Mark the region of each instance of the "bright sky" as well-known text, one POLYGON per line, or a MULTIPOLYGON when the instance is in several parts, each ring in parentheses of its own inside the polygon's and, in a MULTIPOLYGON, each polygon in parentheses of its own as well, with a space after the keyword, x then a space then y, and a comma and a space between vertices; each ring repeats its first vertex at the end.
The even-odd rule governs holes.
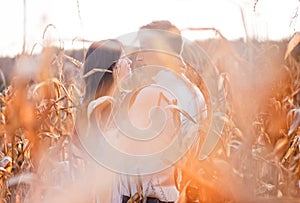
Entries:
MULTIPOLYGON (((227 39, 245 38, 245 32, 241 12, 243 12, 247 30, 250 36, 253 36, 259 39, 271 39, 276 40, 289 37, 296 31, 300 30, 300 26, 299 19, 291 20, 299 5, 299 0, 259 0, 256 6, 256 12, 252 11, 256 0, 126 0, 26 0, 26 51, 30 52, 35 43, 43 44, 43 32, 48 24, 53 24, 56 28, 50 27, 46 34, 46 38, 60 38, 64 43, 65 48, 77 48, 83 44, 78 41, 72 44, 72 39, 77 37, 89 40, 99 40, 107 38, 114 38, 128 33, 137 31, 139 27, 155 20, 167 19, 181 29, 188 27, 214 27, 219 30, 227 39), (77 1, 79 4, 79 13, 77 1)), ((0 0, 0 23, 1 27, 0 52, 1 56, 12 56, 22 52, 24 24, 23 17, 23 1, 19 0, 0 0)), ((214 36, 214 32, 185 31, 182 35, 192 40, 197 38, 210 37, 214 36)), ((37 45, 35 51, 39 51, 42 45, 37 45)))

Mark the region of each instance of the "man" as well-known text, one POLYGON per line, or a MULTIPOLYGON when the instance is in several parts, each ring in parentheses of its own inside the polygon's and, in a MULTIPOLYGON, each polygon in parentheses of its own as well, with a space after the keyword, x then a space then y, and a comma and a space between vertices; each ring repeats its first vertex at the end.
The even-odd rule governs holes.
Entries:
MULTIPOLYGON (((150 106, 160 100, 159 95, 161 95, 164 100, 173 102, 166 103, 175 108, 178 107, 180 114, 178 119, 177 109, 172 109, 173 117, 167 118, 167 127, 169 122, 174 126, 173 129, 179 128, 188 128, 188 126, 184 127, 185 120, 191 120, 198 123, 199 114, 202 120, 208 116, 203 94, 199 89, 202 87, 201 78, 193 68, 192 65, 197 65, 197 57, 191 53, 187 53, 183 50, 185 45, 179 29, 168 21, 154 21, 149 24, 142 26, 138 33, 138 37, 141 51, 136 55, 135 68, 139 68, 140 79, 144 80, 143 75, 144 70, 144 76, 151 75, 156 86, 161 89, 155 88, 151 85, 144 88, 139 92, 131 106, 133 110, 133 118, 137 118, 138 114, 142 110, 136 110, 146 106, 150 106), (183 54, 189 57, 188 61, 184 60, 183 54), (149 69, 157 72, 150 74, 149 69), (162 93, 157 95, 157 90, 162 93)), ((174 176, 174 169, 170 164, 170 168, 145 176, 141 175, 137 176, 121 176, 118 190, 122 197, 122 203, 138 201, 153 202, 176 202, 179 197, 179 193, 175 185, 174 176)), ((144 128, 148 118, 140 117, 132 122, 140 123, 144 123, 144 128)), ((188 129, 179 129, 185 133, 188 129)))

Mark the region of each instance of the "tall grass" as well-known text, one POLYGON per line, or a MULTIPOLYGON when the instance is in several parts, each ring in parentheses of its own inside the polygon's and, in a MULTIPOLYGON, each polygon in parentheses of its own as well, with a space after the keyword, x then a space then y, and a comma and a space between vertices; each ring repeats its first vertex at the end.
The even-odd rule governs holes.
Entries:
POLYGON ((183 164, 179 164, 179 169, 185 178, 180 184, 182 202, 269 202, 296 202, 299 197, 299 113, 299 64, 291 55, 284 61, 284 56, 287 46, 287 42, 273 42, 269 41, 259 42, 254 40, 250 43, 230 42, 223 38, 215 40, 210 40, 198 42, 207 52, 222 75, 226 76, 225 84, 227 95, 227 115, 225 119, 225 125, 219 146, 211 157, 203 162, 191 157, 183 164))
POLYGON ((23 55, 18 58, 18 62, 10 86, 5 89, 0 96, 1 100, 1 168, 1 194, 3 202, 31 202, 38 200, 33 198, 41 198, 34 196, 39 188, 40 195, 47 190, 60 187, 60 181, 67 178, 72 179, 75 173, 74 168, 78 167, 82 164, 73 152, 75 145, 73 144, 74 130, 75 109, 78 105, 80 96, 82 96, 81 89, 78 82, 79 70, 69 64, 63 58, 64 55, 63 50, 57 50, 54 48, 45 48, 41 54, 35 58, 31 56, 23 55))
MULTIPOLYGON (((294 202, 299 198, 299 133, 300 65, 292 56, 284 57, 288 41, 276 42, 271 41, 246 43, 242 41, 229 42, 224 38, 214 40, 198 41, 199 45, 206 51, 222 75, 226 90, 227 104, 226 116, 222 118, 225 122, 222 138, 212 155, 206 161, 199 161, 192 151, 177 166, 177 185, 180 192, 180 202, 294 202)), ((1 107, 0 116, 0 152, 0 191, 3 202, 91 202, 100 190, 107 194, 110 180, 105 171, 95 178, 94 174, 100 170, 87 162, 88 158, 80 147, 74 129, 76 113, 83 91, 81 81, 81 62, 67 55, 62 48, 44 47, 43 52, 35 57, 27 55, 19 56, 17 66, 10 83, 0 94, 1 107)))

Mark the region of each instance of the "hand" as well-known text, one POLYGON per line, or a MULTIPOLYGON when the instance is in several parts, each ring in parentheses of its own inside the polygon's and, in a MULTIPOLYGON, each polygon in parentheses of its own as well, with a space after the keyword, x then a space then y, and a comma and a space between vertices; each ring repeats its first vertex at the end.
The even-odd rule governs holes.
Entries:
POLYGON ((118 61, 117 68, 117 74, 119 79, 121 79, 130 74, 131 74, 131 66, 132 62, 129 58, 125 57, 126 58, 122 58, 118 61))

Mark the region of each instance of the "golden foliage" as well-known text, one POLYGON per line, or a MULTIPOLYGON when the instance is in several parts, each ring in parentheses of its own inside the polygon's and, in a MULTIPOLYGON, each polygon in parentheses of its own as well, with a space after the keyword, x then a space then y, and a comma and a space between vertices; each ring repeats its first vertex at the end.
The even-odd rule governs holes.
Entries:
MULTIPOLYGON (((299 174, 300 131, 299 127, 300 81, 300 64, 289 54, 296 43, 289 44, 285 53, 286 42, 261 42, 251 41, 245 44, 241 41, 229 42, 224 37, 219 40, 198 41, 199 45, 206 51, 223 76, 223 82, 226 89, 227 103, 227 114, 221 118, 225 123, 221 140, 214 152, 207 160, 199 161, 197 154, 192 149, 182 161, 178 162, 176 176, 177 184, 180 194, 180 202, 282 202, 286 201, 293 202, 295 198, 299 198, 299 174)), ((81 152, 76 145, 76 136, 74 129, 76 111, 82 92, 76 74, 80 74, 80 67, 82 63, 66 55, 62 49, 45 48, 38 58, 38 66, 33 65, 37 62, 27 63, 26 68, 33 68, 38 74, 28 74, 28 72, 16 72, 15 76, 11 83, 0 95, 1 110, 0 115, 0 189, 2 202, 40 202, 43 193, 50 196, 65 186, 64 179, 73 180, 85 167, 81 152), (73 63, 71 74, 65 74, 67 61, 73 63)), ((89 174, 89 181, 93 182, 89 174)), ((73 187, 71 191, 77 191, 73 187)), ((19 65, 25 67, 24 63, 19 65)))

